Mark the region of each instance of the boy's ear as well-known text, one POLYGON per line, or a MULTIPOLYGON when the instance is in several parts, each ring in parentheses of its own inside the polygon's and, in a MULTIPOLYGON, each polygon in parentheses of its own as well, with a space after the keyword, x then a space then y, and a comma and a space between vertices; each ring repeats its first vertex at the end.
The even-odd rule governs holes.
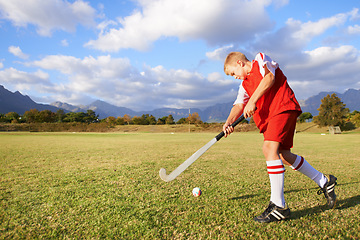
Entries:
POLYGON ((237 62, 236 63, 240 65, 242 67, 244 65, 242 61, 241 60, 237 60, 237 62))

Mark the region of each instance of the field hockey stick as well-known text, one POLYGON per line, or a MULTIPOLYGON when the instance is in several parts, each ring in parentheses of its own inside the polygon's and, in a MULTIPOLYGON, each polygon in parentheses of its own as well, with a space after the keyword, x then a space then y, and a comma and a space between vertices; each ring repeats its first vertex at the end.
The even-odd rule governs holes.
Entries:
MULTIPOLYGON (((203 154, 213 145, 222 138, 225 134, 223 131, 201 148, 180 165, 172 172, 168 175, 166 173, 166 169, 162 168, 161 168, 159 172, 160 178, 166 182, 172 181, 191 165, 193 163, 203 154)), ((244 115, 241 115, 236 121, 231 124, 232 127, 234 127, 244 120, 244 115)))

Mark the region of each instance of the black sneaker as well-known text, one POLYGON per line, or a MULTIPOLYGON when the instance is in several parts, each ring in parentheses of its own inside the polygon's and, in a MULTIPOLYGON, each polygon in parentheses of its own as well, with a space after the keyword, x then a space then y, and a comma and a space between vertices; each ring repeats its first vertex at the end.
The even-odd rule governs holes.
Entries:
POLYGON ((335 208, 336 202, 335 186, 338 183, 336 182, 337 178, 335 176, 331 175, 325 175, 328 181, 324 186, 324 187, 319 189, 317 193, 319 195, 323 193, 324 193, 324 195, 327 200, 328 205, 331 209, 335 208))
POLYGON ((290 210, 286 205, 285 208, 281 208, 277 206, 272 202, 270 200, 270 203, 266 210, 259 216, 255 217, 254 220, 261 223, 267 223, 275 221, 279 221, 287 219, 290 217, 290 210))

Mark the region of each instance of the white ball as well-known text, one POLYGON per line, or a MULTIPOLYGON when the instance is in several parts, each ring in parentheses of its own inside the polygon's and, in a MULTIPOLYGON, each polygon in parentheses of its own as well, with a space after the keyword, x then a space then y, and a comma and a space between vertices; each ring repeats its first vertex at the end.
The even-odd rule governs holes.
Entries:
POLYGON ((192 191, 193 196, 195 197, 199 197, 200 196, 202 192, 200 188, 199 187, 195 187, 192 191))

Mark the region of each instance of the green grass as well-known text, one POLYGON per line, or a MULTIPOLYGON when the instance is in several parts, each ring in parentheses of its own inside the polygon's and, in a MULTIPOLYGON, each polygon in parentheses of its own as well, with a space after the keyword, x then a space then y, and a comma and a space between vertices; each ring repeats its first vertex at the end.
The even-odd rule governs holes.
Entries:
POLYGON ((267 224, 254 223, 253 217, 261 213, 268 204, 270 193, 269 180, 261 150, 262 135, 255 133, 236 133, 216 144, 174 181, 167 183, 160 180, 158 172, 161 167, 166 168, 169 173, 217 134, 215 133, 108 133, 104 134, 78 133, 0 133, 0 239, 32 239, 36 238, 53 239, 204 239, 360 239, 360 170, 360 134, 322 135, 318 133, 300 133, 296 135, 294 152, 302 154, 315 168, 338 177, 337 193, 338 199, 337 209, 328 210, 323 196, 316 195, 317 186, 303 175, 288 168, 285 175, 285 198, 292 211, 291 220, 267 224), (193 197, 191 193, 193 187, 200 187, 203 193, 199 198, 193 197))

